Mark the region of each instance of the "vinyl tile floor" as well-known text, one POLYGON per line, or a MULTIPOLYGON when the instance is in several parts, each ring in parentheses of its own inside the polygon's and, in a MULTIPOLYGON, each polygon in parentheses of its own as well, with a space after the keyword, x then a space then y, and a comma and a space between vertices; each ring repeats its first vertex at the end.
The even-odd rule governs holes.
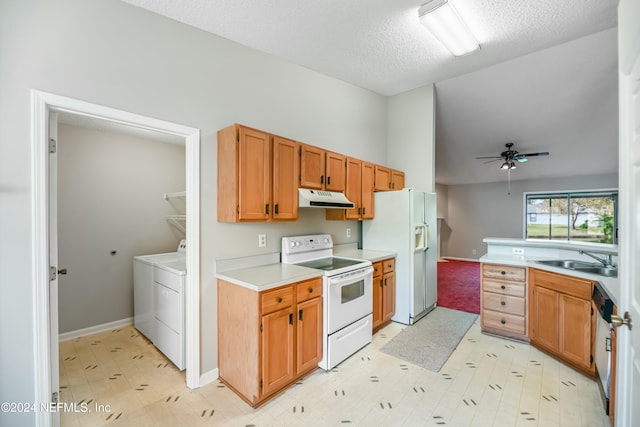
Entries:
POLYGON ((609 420, 605 413, 597 383, 528 345, 481 334, 477 319, 439 373, 431 372, 378 351, 405 326, 393 322, 375 334, 372 342, 330 372, 318 370, 257 409, 253 409, 217 380, 198 389, 190 390, 185 386, 185 376, 132 326, 60 343, 60 400, 68 404, 68 410, 61 410, 62 426, 337 426, 431 426, 500 427, 519 426, 608 427, 609 420))

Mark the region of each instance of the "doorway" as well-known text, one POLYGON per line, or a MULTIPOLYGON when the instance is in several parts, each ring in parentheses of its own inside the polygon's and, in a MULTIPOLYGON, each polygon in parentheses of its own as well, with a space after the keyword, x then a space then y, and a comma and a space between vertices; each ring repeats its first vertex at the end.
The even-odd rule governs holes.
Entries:
MULTIPOLYGON (((200 133, 197 129, 48 93, 32 90, 31 146, 32 174, 32 223, 34 232, 32 236, 33 266, 34 323, 36 343, 35 367, 36 381, 36 400, 44 404, 56 400, 58 371, 57 358, 58 345, 57 326, 57 265, 55 265, 58 250, 49 248, 49 240, 56 241, 57 227, 50 224, 50 150, 55 151, 56 113, 61 112, 105 121, 176 136, 184 139, 186 164, 186 190, 185 194, 187 254, 186 264, 188 272, 185 287, 186 361, 186 385, 190 388, 196 388, 200 386, 199 297, 200 270, 199 265, 199 201, 200 197, 199 178, 200 133)), ((55 415, 42 412, 36 414, 38 425, 57 424, 55 415)))

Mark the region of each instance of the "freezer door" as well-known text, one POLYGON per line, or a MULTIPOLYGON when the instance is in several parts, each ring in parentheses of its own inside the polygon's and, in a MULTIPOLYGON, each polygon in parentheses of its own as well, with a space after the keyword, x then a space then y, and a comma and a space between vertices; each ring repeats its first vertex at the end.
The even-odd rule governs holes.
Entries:
POLYGON ((410 313, 411 323, 413 323, 415 317, 423 312, 426 307, 426 279, 427 281, 426 272, 426 256, 425 251, 418 251, 413 253, 413 282, 412 305, 412 312, 410 313))

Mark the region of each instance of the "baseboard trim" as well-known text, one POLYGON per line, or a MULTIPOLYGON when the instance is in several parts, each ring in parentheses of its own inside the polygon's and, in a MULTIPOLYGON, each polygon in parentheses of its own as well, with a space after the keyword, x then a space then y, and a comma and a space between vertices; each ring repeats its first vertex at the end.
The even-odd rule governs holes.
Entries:
POLYGON ((218 368, 214 369, 202 374, 200 377, 200 387, 201 387, 213 382, 219 378, 219 372, 218 368))
POLYGON ((128 326, 133 325, 134 319, 133 317, 123 319, 98 325, 73 331, 68 332, 59 334, 59 342, 63 342, 88 335, 99 333, 115 329, 128 326))

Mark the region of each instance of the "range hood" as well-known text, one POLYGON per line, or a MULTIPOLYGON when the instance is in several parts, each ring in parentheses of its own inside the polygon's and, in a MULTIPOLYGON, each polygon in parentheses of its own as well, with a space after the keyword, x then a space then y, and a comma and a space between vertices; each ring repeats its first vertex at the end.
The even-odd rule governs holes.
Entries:
POLYGON ((299 188, 299 207, 302 208, 308 207, 319 208, 327 208, 350 209, 355 207, 354 203, 348 200, 343 193, 320 190, 316 190, 299 188))

